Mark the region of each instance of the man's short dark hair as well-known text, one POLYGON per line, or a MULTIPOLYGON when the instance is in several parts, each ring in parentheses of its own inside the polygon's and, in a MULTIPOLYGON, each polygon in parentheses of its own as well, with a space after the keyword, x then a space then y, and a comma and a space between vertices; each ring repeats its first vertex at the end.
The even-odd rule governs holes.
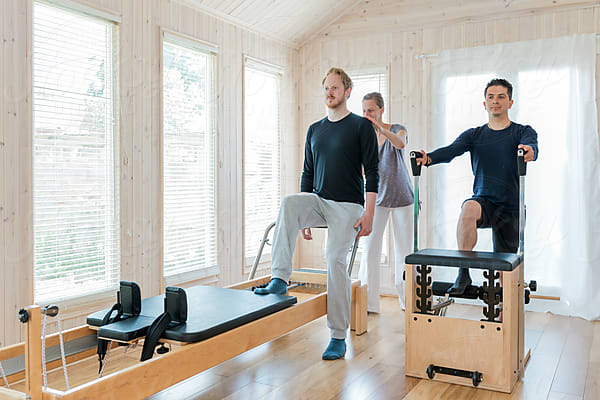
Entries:
POLYGON ((512 100, 513 87, 510 82, 509 82, 505 79, 499 78, 495 78, 488 82, 484 91, 484 97, 486 97, 488 88, 492 86, 502 86, 506 88, 507 88, 507 93, 509 97, 509 100, 512 100))

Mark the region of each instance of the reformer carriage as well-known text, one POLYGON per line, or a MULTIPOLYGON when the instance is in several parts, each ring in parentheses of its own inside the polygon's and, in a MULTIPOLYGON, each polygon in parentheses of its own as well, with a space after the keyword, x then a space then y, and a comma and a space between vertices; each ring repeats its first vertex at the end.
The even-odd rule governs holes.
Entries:
POLYGON ((418 250, 419 183, 420 167, 416 163, 417 153, 411 152, 411 161, 415 183, 414 238, 414 252, 406 257, 406 335, 405 374, 410 376, 510 393, 523 373, 530 352, 524 348, 524 309, 525 297, 529 298, 529 290, 535 290, 535 280, 526 286, 524 280, 524 179, 526 171, 522 149, 517 154, 520 179, 519 254, 470 251, 459 251, 435 249, 418 250), (482 320, 472 320, 461 318, 449 318, 444 316, 448 306, 455 300, 445 293, 452 283, 432 282, 432 266, 439 267, 483 269, 485 280, 482 286, 470 285, 461 297, 482 300, 484 304, 482 320), (444 296, 438 303, 434 303, 433 295, 444 296), (503 285, 498 281, 503 273, 503 285))
MULTIPOLYGON (((19 317, 26 326, 26 342, 0 349, 0 361, 11 389, 0 387, 0 398, 37 400, 41 399, 62 400, 92 398, 115 399, 130 399, 147 397, 262 344, 281 336, 327 314, 326 270, 294 270, 287 295, 256 296, 251 292, 252 288, 269 282, 270 276, 254 278, 263 247, 267 242, 272 223, 266 231, 249 280, 226 288, 199 286, 186 289, 168 288, 167 293, 142 300, 138 286, 130 282, 122 282, 117 306, 112 314, 107 314, 109 310, 103 310, 89 316, 87 325, 50 335, 45 340, 46 351, 42 351, 42 319, 56 314, 58 310, 54 307, 31 306, 21 310, 19 317), (91 372, 72 378, 68 389, 67 373, 46 379, 45 369, 59 368, 63 363, 57 350, 60 346, 66 367, 72 371, 73 363, 87 359, 88 364, 97 357, 97 339, 106 340, 99 370, 86 368, 91 372), (129 362, 129 366, 112 371, 109 351, 115 352, 120 346, 131 347, 139 342, 147 345, 142 352, 143 362, 129 362), (110 321, 118 312, 124 317, 116 321, 110 321), (160 327, 153 330, 153 321, 160 327), (103 369, 108 365, 111 371, 103 369)), ((352 280, 351 328, 359 336, 367 331, 367 288, 357 280, 352 280)), ((356 238, 347 269, 351 273, 358 243, 356 238)))

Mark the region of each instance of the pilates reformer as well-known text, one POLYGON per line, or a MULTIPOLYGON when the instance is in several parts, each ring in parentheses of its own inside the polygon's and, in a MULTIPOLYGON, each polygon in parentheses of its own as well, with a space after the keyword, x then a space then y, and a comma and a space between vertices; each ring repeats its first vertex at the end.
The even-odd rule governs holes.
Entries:
MULTIPOLYGON (((43 352, 41 334, 42 316, 52 310, 56 316, 58 308, 33 306, 21 310, 19 317, 26 327, 26 341, 0 350, 0 363, 4 362, 3 375, 11 388, 0 387, 0 398, 69 400, 86 398, 121 399, 145 398, 260 345, 281 336, 327 314, 326 272, 319 270, 295 270, 290 278, 289 295, 256 296, 251 289, 268 282, 271 276, 254 278, 254 267, 251 280, 224 288, 209 286, 199 286, 183 289, 168 286, 165 294, 143 299, 138 285, 132 282, 121 282, 115 307, 88 315, 87 325, 48 336, 45 340, 47 350, 43 352), (124 345, 125 350, 143 343, 140 362, 120 370, 103 373, 111 352, 124 345), (100 362, 99 371, 68 386, 67 370, 74 367, 73 362, 86 359, 91 360, 97 356, 100 362), (63 365, 65 379, 46 380, 45 369, 54 369, 63 365), (61 349, 61 357, 56 356, 57 347, 61 349)), ((351 329, 358 335, 366 333, 367 301, 366 287, 356 280, 352 282, 351 329)), ((348 269, 350 275, 359 240, 355 240, 348 269)), ((271 226, 266 232, 261 247, 265 245, 271 226)), ((254 264, 259 264, 262 247, 254 264)))
POLYGON ((532 281, 525 285, 524 278, 524 233, 525 221, 524 186, 526 170, 523 150, 518 149, 517 158, 520 179, 519 186, 519 250, 517 254, 474 251, 460 251, 437 249, 418 249, 419 187, 419 180, 421 169, 416 160, 421 155, 415 151, 410 154, 415 188, 414 224, 414 252, 406 257, 406 335, 405 374, 410 376, 510 393, 523 372, 530 353, 524 349, 524 304, 529 302, 530 290, 536 291, 536 282, 532 281), (456 297, 483 300, 483 319, 478 321, 466 319, 445 317, 446 310, 455 300, 445 292, 453 283, 431 281, 432 266, 443 267, 483 269, 484 281, 482 286, 468 286, 464 294, 456 297), (433 305, 433 295, 444 297, 433 305), (503 276, 503 287, 499 281, 501 272, 503 276))

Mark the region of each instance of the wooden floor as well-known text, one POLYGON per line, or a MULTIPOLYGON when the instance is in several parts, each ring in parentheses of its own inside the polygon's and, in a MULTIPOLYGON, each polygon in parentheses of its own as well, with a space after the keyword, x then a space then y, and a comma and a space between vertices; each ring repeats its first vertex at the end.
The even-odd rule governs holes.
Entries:
MULTIPOLYGON (((252 350, 153 396, 150 400, 243 399, 412 399, 577 399, 600 400, 600 322, 590 322, 576 318, 537 313, 526 313, 526 345, 533 349, 523 380, 511 395, 407 377, 404 374, 404 314, 393 297, 382 298, 382 314, 369 314, 369 331, 361 336, 351 336, 345 360, 325 362, 321 360, 321 354, 330 339, 325 318, 321 318, 285 336, 252 350)), ((133 364, 139 359, 139 349, 124 354, 118 348, 111 357, 106 373, 112 372, 115 368, 133 364)), ((96 360, 85 360, 69 368, 71 384, 79 384, 77 375, 98 369, 96 360)), ((481 309, 477 307, 454 304, 448 314, 456 316, 478 315, 481 309)), ((61 370, 51 373, 50 380, 55 388, 64 389, 61 370)))
MULTIPOLYGON (((566 399, 600 400, 600 322, 593 323, 576 318, 537 313, 526 313, 526 343, 533 351, 523 379, 511 395, 406 377, 404 373, 404 315, 395 298, 385 297, 382 301, 381 314, 369 314, 369 331, 363 336, 352 335, 345 360, 325 362, 321 360, 321 354, 328 342, 329 336, 324 317, 281 338, 253 350, 151 397, 152 400, 180 399, 400 399, 566 399)), ((448 315, 466 315, 481 310, 475 306, 453 305, 448 315)))

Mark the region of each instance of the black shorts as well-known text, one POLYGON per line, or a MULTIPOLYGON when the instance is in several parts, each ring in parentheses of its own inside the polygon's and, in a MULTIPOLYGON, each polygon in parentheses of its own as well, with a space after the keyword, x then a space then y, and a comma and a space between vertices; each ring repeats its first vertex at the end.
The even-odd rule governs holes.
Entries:
POLYGON ((477 224, 477 228, 492 228, 492 235, 494 252, 517 253, 519 244, 519 212, 508 211, 503 207, 482 198, 477 197, 473 197, 464 201, 474 200, 478 202, 482 209, 482 215, 477 224))

